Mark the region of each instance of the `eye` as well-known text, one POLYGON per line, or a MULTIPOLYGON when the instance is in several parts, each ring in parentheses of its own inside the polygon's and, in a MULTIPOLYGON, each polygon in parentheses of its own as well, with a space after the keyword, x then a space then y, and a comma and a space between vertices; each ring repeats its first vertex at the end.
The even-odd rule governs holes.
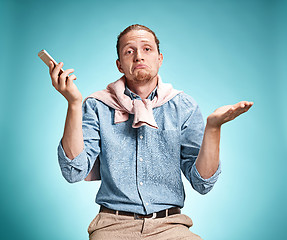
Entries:
POLYGON ((148 47, 147 47, 143 50, 148 51, 152 50, 148 47))
POLYGON ((133 51, 134 50, 130 49, 126 51, 125 54, 128 55, 133 53, 133 51))

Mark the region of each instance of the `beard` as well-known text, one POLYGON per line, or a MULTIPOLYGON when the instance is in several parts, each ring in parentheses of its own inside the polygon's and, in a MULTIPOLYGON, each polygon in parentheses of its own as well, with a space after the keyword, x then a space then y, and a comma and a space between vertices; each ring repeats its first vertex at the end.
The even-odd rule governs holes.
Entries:
POLYGON ((137 71, 135 76, 133 80, 134 80, 135 83, 140 84, 144 84, 148 82, 153 79, 152 75, 148 72, 144 70, 140 70, 138 71, 137 71))

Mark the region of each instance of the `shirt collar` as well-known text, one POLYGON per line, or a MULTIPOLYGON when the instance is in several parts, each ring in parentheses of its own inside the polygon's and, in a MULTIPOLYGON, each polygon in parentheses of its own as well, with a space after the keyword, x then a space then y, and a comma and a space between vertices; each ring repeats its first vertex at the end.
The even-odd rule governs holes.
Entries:
MULTIPOLYGON (((125 88, 124 94, 128 96, 133 100, 135 99, 142 100, 140 96, 135 93, 133 93, 126 85, 125 88)), ((147 98, 148 100, 149 98, 152 102, 153 98, 157 95, 157 85, 156 87, 150 94, 147 98)))

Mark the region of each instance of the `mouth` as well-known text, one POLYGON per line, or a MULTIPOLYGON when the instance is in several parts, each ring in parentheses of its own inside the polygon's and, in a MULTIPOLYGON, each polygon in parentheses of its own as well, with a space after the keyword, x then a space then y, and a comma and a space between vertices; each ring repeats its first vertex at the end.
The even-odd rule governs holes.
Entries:
POLYGON ((144 64, 140 64, 136 66, 135 66, 133 70, 140 69, 144 69, 148 67, 148 66, 144 64))

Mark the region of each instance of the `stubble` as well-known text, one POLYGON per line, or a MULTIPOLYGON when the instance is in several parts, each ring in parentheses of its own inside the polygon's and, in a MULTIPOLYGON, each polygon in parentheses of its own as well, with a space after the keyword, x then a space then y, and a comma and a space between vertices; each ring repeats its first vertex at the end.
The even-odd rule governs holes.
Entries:
POLYGON ((134 80, 135 83, 140 84, 144 84, 152 80, 153 79, 152 75, 148 72, 144 70, 140 70, 138 71, 137 71, 135 76, 133 80, 134 80))

